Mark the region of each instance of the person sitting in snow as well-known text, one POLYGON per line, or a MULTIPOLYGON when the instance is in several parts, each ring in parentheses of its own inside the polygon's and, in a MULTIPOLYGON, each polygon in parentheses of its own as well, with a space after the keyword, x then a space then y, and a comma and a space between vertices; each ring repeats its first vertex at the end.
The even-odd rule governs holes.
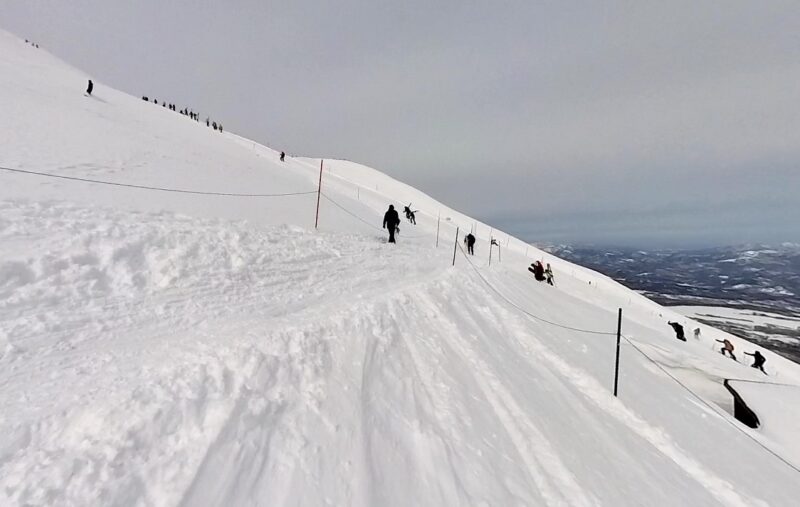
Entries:
MULTIPOLYGON (((536 262, 531 264, 528 270, 535 275, 534 276, 537 281, 545 281, 546 279, 545 275, 545 271, 541 261, 536 261, 536 262)), ((492 244, 497 244, 496 240, 492 239, 492 244)))
POLYGON ((733 360, 737 360, 733 352, 734 348, 733 344, 727 339, 722 340, 714 340, 724 344, 720 352, 723 356, 727 352, 733 360))
POLYGON ((759 351, 756 351, 752 354, 744 352, 745 355, 754 356, 754 361, 751 367, 758 369, 763 372, 761 373, 767 374, 763 367, 764 363, 765 363, 766 359, 759 351))
POLYGON ((393 205, 389 205, 388 209, 384 216, 383 223, 383 228, 388 229, 389 235, 388 243, 396 243, 394 236, 400 222, 399 216, 393 205))
POLYGON ((668 324, 669 325, 673 328, 676 334, 676 338, 681 341, 686 341, 686 339, 684 333, 684 329, 682 325, 676 322, 673 322, 669 321, 668 324))

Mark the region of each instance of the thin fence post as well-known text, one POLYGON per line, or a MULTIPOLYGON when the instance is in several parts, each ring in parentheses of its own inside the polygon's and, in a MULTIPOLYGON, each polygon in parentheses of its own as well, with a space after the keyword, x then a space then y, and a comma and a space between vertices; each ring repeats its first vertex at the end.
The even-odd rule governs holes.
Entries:
POLYGON ((318 196, 316 210, 315 225, 315 229, 319 228, 318 227, 319 211, 321 192, 322 173, 323 169, 323 159, 321 159, 320 164, 320 171, 318 189, 318 196))
POLYGON ((357 187, 357 198, 360 202, 360 187, 357 187))
POLYGON ((491 266, 492 254, 494 243, 493 238, 490 237, 490 253, 488 263, 489 267, 491 266))
POLYGON ((528 252, 529 248, 530 247, 526 246, 525 257, 527 258, 528 256, 528 252))
POLYGON ((437 223, 436 242, 436 247, 438 248, 439 239, 440 225, 440 211, 437 215, 437 223))
POLYGON ((622 308, 619 308, 618 313, 618 323, 617 332, 616 351, 615 368, 614 385, 613 395, 617 398, 618 388, 619 366, 620 350, 621 327, 622 317, 622 308))
POLYGON ((452 264, 453 266, 455 265, 456 255, 458 244, 458 242, 459 228, 457 227, 455 238, 454 249, 453 260, 452 264))
POLYGON ((498 243, 498 262, 502 263, 501 248, 501 247, 498 243))

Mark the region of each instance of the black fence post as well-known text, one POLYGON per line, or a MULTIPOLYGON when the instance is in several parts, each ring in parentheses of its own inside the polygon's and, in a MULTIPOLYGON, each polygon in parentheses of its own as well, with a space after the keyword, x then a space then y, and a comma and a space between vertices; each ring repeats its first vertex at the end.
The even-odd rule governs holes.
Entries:
POLYGON ((622 315, 622 308, 619 308, 618 313, 618 323, 617 332, 616 351, 615 370, 614 385, 613 395, 617 398, 618 388, 619 366, 620 350, 621 329, 622 315))
POLYGON ((455 238, 454 249, 453 260, 452 264, 454 267, 455 263, 457 250, 458 246, 458 242, 459 228, 457 227, 455 238))

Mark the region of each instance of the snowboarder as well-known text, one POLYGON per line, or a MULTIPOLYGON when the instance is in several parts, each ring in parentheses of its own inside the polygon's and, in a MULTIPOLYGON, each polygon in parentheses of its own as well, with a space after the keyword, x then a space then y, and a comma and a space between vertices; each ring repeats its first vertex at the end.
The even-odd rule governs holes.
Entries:
POLYGON ((282 151, 280 154, 280 161, 283 162, 285 161, 285 152, 282 151))
POLYGON ((697 328, 695 328, 693 332, 694 333, 694 337, 696 340, 700 340, 701 335, 701 331, 699 327, 697 328))
POLYGON ((754 361, 751 367, 761 370, 765 375, 766 373, 763 367, 764 363, 765 363, 766 359, 759 351, 756 351, 752 354, 744 352, 745 355, 754 356, 754 361))
POLYGON ((734 349, 733 344, 727 339, 722 340, 714 340, 720 343, 723 343, 723 346, 720 351, 723 356, 727 352, 733 360, 738 361, 733 353, 734 349))
POLYGON ((468 233, 465 237, 465 242, 467 246, 468 253, 471 255, 474 255, 474 245, 476 241, 475 237, 472 233, 468 233))
POLYGON ((91 96, 94 86, 92 80, 90 79, 89 78, 86 93, 89 96, 91 96))
POLYGON ((223 132, 222 124, 221 123, 217 126, 219 127, 219 132, 223 132))
POLYGON ((416 225, 415 216, 415 212, 417 211, 412 211, 410 207, 411 203, 409 205, 404 207, 404 212, 406 217, 409 222, 415 225, 416 225))
POLYGON ((546 279, 547 283, 552 286, 554 286, 554 275, 551 267, 549 263, 547 263, 547 266, 544 272, 546 279))
POLYGON ((389 205, 388 209, 384 216, 383 224, 383 228, 386 229, 388 228, 389 236, 388 243, 395 243, 395 237, 394 239, 395 232, 400 222, 399 216, 393 205, 389 205))
POLYGON ((677 339, 685 342, 686 340, 684 333, 684 329, 682 325, 676 322, 673 322, 669 321, 668 324, 669 325, 675 330, 676 336, 677 339))

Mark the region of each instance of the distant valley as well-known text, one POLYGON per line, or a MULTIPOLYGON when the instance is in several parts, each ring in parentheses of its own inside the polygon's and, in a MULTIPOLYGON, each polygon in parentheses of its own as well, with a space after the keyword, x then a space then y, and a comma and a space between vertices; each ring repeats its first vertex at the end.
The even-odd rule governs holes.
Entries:
POLYGON ((676 306, 680 312, 697 320, 753 341, 800 363, 800 244, 784 244, 776 247, 751 245, 694 250, 639 250, 623 248, 559 245, 547 245, 542 248, 556 255, 603 273, 666 306, 676 306))

